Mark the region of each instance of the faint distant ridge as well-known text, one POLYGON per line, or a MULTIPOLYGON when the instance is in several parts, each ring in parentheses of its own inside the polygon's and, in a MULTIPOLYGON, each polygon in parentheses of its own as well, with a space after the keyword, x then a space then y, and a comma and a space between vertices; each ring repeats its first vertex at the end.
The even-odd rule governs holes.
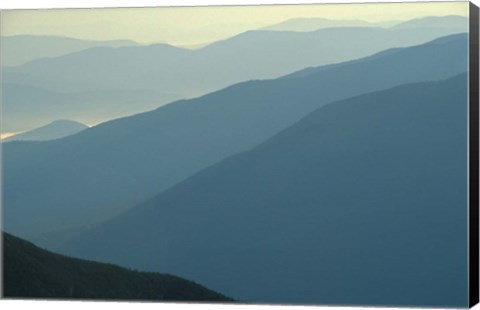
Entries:
POLYGON ((1 66, 14 66, 21 65, 35 59, 51 57, 56 57, 94 47, 104 46, 105 47, 118 47, 135 46, 140 45, 136 42, 131 40, 110 40, 104 41, 84 40, 66 37, 56 36, 17 35, 13 36, 1 36, 2 45, 1 49, 2 55, 1 66))
POLYGON ((280 31, 289 31, 308 32, 326 28, 339 27, 388 27, 399 23, 399 21, 394 21, 378 22, 374 23, 368 22, 361 20, 338 20, 322 18, 294 18, 267 27, 261 28, 261 30, 280 31))
POLYGON ((390 28, 395 29, 402 29, 422 27, 448 28, 461 28, 468 32, 469 22, 467 17, 456 15, 447 15, 445 16, 431 16, 422 18, 414 19, 401 23, 390 28))
POLYGON ((31 243, 3 232, 3 261, 5 265, 4 278, 4 296, 11 298, 109 299, 130 300, 154 300, 228 302, 233 300, 195 283, 172 275, 134 271, 113 265, 71 258, 43 250, 31 243))
POLYGON ((299 18, 291 19, 269 26, 260 29, 258 30, 281 31, 309 32, 327 28, 350 27, 377 27, 395 29, 405 29, 422 27, 425 28, 450 28, 468 30, 468 18, 463 16, 455 15, 448 15, 446 16, 431 16, 413 19, 406 21, 395 20, 379 22, 369 22, 361 20, 338 20, 322 18, 299 18))
POLYGON ((79 132, 88 128, 89 127, 79 122, 74 121, 70 120, 56 120, 46 125, 23 133, 15 135, 4 140, 4 142, 15 141, 44 141, 56 139, 61 138, 78 133, 79 132))
POLYGON ((427 29, 403 29, 393 30, 380 27, 335 27, 308 32, 282 31, 248 31, 225 40, 219 41, 197 50, 188 50, 160 44, 155 45, 117 48, 93 48, 59 57, 34 61, 18 67, 4 69, 4 81, 11 83, 26 84, 60 92, 80 92, 96 90, 110 90, 119 89, 167 91, 171 93, 181 94, 180 98, 194 97, 244 81, 255 79, 272 79, 311 66, 317 66, 341 62, 368 56, 391 47, 404 47, 425 43, 439 37, 466 31, 457 29, 428 27, 427 29))

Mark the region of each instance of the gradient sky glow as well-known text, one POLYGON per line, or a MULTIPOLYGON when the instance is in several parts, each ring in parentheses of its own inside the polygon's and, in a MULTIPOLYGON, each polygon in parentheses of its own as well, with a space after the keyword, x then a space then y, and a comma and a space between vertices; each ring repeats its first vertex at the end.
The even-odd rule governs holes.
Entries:
POLYGON ((51 35, 93 40, 105 40, 128 39, 144 44, 164 42, 176 45, 195 45, 226 38, 248 30, 271 25, 291 18, 308 17, 320 17, 332 19, 360 19, 374 22, 390 20, 405 20, 427 16, 459 15, 468 16, 468 2, 421 2, 413 3, 330 4, 259 6, 176 7, 100 9, 61 9, 39 10, 18 10, 2 11, 1 28, 1 35, 6 36, 26 34, 35 35, 51 35))

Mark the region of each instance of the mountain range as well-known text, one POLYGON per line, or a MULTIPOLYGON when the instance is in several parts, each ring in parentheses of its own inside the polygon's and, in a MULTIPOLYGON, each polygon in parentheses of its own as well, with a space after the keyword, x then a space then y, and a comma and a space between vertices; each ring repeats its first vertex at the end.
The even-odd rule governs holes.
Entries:
POLYGON ((462 34, 442 38, 420 46, 389 50, 363 59, 330 66, 308 69, 280 79, 241 83, 196 99, 179 101, 150 112, 105 123, 66 138, 47 142, 11 142, 4 145, 3 155, 4 169, 4 226, 7 231, 45 245, 58 237, 112 217, 167 189, 177 183, 229 156, 251 149, 319 107, 334 101, 407 83, 443 79, 466 71, 467 36, 462 34))
MULTIPOLYGON (((472 45, 468 17, 449 15, 399 21, 371 22, 317 18, 297 18, 200 46, 182 47, 161 43, 144 46, 132 41, 91 41, 49 36, 2 36, 2 111, 2 136, 15 135, 2 141, 2 219, 4 296, 9 298, 227 302, 239 301, 260 304, 415 306, 426 307, 469 307, 468 175, 469 49, 472 45)), ((209 27, 188 34, 198 42, 209 27)))
POLYGON ((419 23, 419 27, 388 28, 374 27, 343 27, 319 29, 310 32, 254 30, 243 33, 228 39, 216 42, 200 49, 190 50, 164 44, 118 47, 99 46, 57 57, 37 59, 20 66, 3 68, 3 79, 6 86, 4 102, 6 123, 3 129, 8 132, 26 131, 39 126, 38 122, 29 126, 32 121, 47 123, 59 118, 77 119, 85 123, 98 123, 98 116, 91 114, 92 106, 102 106, 101 113, 103 121, 152 109, 177 99, 196 97, 239 82, 255 79, 272 79, 307 67, 337 63, 361 58, 392 47, 404 47, 424 43, 439 37, 456 33, 466 32, 469 28, 455 24, 448 27, 436 27, 442 24, 443 17, 419 23), (54 96, 61 98, 71 110, 60 108, 62 115, 53 111, 51 100, 52 91, 54 96), (39 91, 47 95, 29 101, 39 91), (14 113, 22 106, 22 113, 14 113), (137 97, 138 101, 127 99, 137 97))
POLYGON ((469 28, 434 28, 396 29, 347 27, 322 29, 309 32, 248 31, 229 39, 217 42, 198 50, 187 50, 163 44, 117 48, 98 47, 51 59, 40 59, 21 66, 5 69, 5 81, 16 82, 20 79, 24 83, 55 90, 130 89, 140 90, 149 89, 160 89, 189 96, 194 96, 246 80, 273 78, 307 67, 335 63, 363 57, 391 47, 401 47, 424 43, 441 36, 467 31, 469 28), (353 44, 359 48, 348 49, 353 44), (292 53, 297 56, 291 58, 292 53), (369 44, 359 44, 365 42, 369 44))
POLYGON ((371 304, 386 306, 465 307, 467 303, 467 187, 467 77, 465 73, 443 81, 407 84, 386 90, 366 94, 323 106, 253 149, 230 157, 209 167, 142 204, 107 222, 97 225, 62 246, 59 250, 70 255, 147 270, 172 273, 204 284, 246 302, 265 303, 354 305, 371 304))

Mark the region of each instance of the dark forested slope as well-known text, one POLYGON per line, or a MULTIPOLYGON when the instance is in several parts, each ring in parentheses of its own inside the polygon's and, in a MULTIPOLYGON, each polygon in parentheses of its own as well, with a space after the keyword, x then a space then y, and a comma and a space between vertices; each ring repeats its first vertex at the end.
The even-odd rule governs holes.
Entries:
POLYGON ((135 271, 112 265, 71 258, 46 251, 37 247, 33 244, 8 234, 4 232, 3 237, 3 296, 7 298, 87 299, 144 300, 189 301, 227 302, 233 300, 195 283, 170 275, 135 271))

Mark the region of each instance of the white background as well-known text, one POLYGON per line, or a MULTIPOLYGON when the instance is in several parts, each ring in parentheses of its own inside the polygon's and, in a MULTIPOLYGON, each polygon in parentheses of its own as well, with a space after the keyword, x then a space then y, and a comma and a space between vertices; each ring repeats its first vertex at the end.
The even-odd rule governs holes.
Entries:
MULTIPOLYGON (((291 310, 307 310, 311 309, 320 310, 335 310, 340 309, 351 310, 355 309, 374 310, 380 310, 388 308, 361 307, 363 308, 340 307, 300 306, 269 306, 247 305, 223 305, 201 304, 147 303, 108 302, 60 301, 16 301, 0 300, 0 309, 5 310, 17 309, 62 310, 81 310, 88 309, 95 310, 99 309, 132 310, 132 309, 139 310, 160 309, 165 310, 205 310, 209 309, 216 310, 274 310, 278 309, 291 310)), ((209 0, 112 0, 12 0, 2 0, 0 3, 0 9, 41 8, 77 8, 100 7, 130 7, 153 6, 174 6, 211 5, 235 5, 258 4, 284 4, 317 3, 347 3, 370 2, 380 2, 373 0, 327 0, 323 1, 319 0, 209 0)), ((396 1, 381 0, 384 2, 417 2, 412 0, 396 1)), ((480 7, 480 0, 473 0, 472 2, 480 7)), ((478 305, 473 309, 480 310, 478 305)))

